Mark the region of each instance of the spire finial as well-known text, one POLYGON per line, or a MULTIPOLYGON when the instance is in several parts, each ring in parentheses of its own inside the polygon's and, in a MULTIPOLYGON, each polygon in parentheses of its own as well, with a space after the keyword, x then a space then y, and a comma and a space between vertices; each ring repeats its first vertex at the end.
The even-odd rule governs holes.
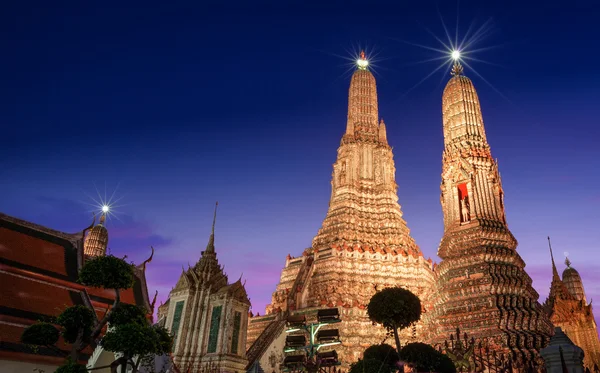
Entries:
POLYGON ((568 257, 568 255, 565 259, 565 263, 568 268, 570 268, 571 262, 568 257))
POLYGON ((215 205, 215 207, 213 219, 212 229, 208 244, 206 248, 205 253, 213 253, 215 252, 214 241, 214 231, 216 220, 217 209, 218 205, 218 200, 215 205))
POLYGON ((357 65, 360 70, 366 70, 369 64, 368 59, 367 61, 366 56, 364 51, 363 49, 360 53, 358 60, 356 62, 357 65))
POLYGON ((554 260, 553 255, 550 238, 548 235, 547 239, 548 238, 549 247, 551 258, 553 274, 553 278, 557 278, 560 279, 554 260))
POLYGON ((218 205, 218 200, 215 205, 213 220, 212 229, 212 234, 214 234, 214 230, 216 221, 216 217, 218 205))
POLYGON ((458 60, 456 60, 453 65, 451 72, 451 75, 454 76, 458 76, 463 75, 464 69, 463 67, 458 60))

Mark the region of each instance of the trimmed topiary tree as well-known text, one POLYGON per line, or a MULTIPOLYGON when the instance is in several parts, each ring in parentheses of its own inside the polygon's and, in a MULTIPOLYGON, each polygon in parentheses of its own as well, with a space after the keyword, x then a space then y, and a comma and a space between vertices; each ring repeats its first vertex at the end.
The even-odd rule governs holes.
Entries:
POLYGON ((417 372, 455 373, 456 373, 456 367, 449 357, 433 348, 432 346, 424 343, 417 342, 408 344, 401 350, 399 355, 401 360, 409 364, 415 368, 417 372))
POLYGON ((160 355, 170 353, 173 340, 167 330, 161 327, 150 325, 146 319, 144 310, 136 306, 125 304, 120 304, 114 311, 110 319, 110 328, 102 339, 100 343, 105 350, 117 353, 122 353, 121 357, 111 364, 111 371, 116 372, 119 365, 122 367, 121 371, 125 371, 128 365, 132 367, 132 373, 137 372, 140 364, 145 356, 152 355, 160 355), (138 357, 137 361, 133 358, 138 357))
POLYGON ((369 347, 364 351, 363 356, 363 360, 369 360, 371 359, 379 361, 389 366, 391 370, 396 370, 399 357, 397 352, 391 345, 385 344, 381 344, 377 345, 373 345, 369 347))
POLYGON ((146 311, 138 306, 120 303, 120 291, 130 288, 134 285, 134 266, 123 259, 108 255, 94 258, 87 261, 80 271, 78 282, 87 286, 115 290, 115 301, 102 319, 98 319, 95 312, 82 305, 77 305, 66 308, 58 317, 32 325, 25 329, 21 337, 22 343, 32 346, 49 348, 64 353, 56 345, 61 334, 65 342, 71 344, 71 350, 64 365, 58 368, 57 373, 83 373, 87 371, 84 365, 78 364, 82 351, 88 347, 94 348, 100 343, 102 331, 109 321, 111 327, 102 340, 103 347, 108 351, 124 353, 122 357, 109 366, 114 373, 119 364, 125 367, 129 364, 133 367, 133 372, 137 372, 139 362, 132 361, 134 356, 169 353, 172 345, 172 340, 168 332, 163 328, 151 326, 146 317, 146 311))
POLYGON ((367 310, 369 317, 373 322, 382 324, 389 332, 393 333, 395 339, 397 351, 400 351, 400 341, 398 331, 414 324, 420 319, 421 313, 421 303, 418 297, 407 289, 396 287, 384 289, 376 293, 371 299, 368 305, 367 310))
POLYGON ((375 359, 359 359, 356 363, 352 364, 348 373, 390 373, 393 371, 388 364, 379 360, 375 359))

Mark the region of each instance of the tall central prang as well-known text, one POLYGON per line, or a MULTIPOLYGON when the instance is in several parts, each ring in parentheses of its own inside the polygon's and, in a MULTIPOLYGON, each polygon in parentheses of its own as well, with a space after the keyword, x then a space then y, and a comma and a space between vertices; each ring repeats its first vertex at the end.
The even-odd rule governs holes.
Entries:
MULTIPOLYGON (((277 314, 292 313, 315 314, 318 308, 337 307, 343 320, 339 328, 342 345, 334 347, 345 367, 361 357, 366 346, 380 343, 385 337, 384 327, 373 327, 366 313, 366 306, 376 291, 388 287, 403 286, 416 294, 427 304, 435 284, 431 260, 425 259, 410 233, 398 202, 393 154, 387 140, 385 123, 379 120, 376 83, 363 52, 350 82, 347 123, 333 168, 331 197, 328 211, 321 228, 313 240, 311 248, 306 249, 299 258, 288 257, 264 319, 254 318, 249 327, 249 342, 268 343, 260 340, 271 329, 263 323, 264 332, 257 325, 277 314)), ((401 336, 404 342, 418 340, 422 330, 422 323, 406 331, 401 336)))
POLYGON ((318 250, 342 247, 385 248, 389 250, 402 250, 420 255, 420 250, 415 243, 403 218, 397 195, 397 185, 395 181, 395 168, 392 151, 387 141, 386 128, 383 120, 379 121, 377 95, 375 78, 369 70, 363 53, 350 84, 347 124, 333 169, 332 180, 332 192, 328 211, 321 228, 313 241, 313 249, 318 250))
POLYGON ((444 235, 437 254, 443 259, 436 270, 438 295, 433 316, 432 332, 437 335, 436 340, 441 343, 458 328, 476 338, 484 338, 499 349, 523 356, 533 353, 541 347, 552 333, 552 326, 538 302, 538 293, 532 288, 532 281, 525 271, 525 263, 516 251, 517 241, 509 230, 506 222, 503 190, 497 163, 493 158, 486 137, 478 95, 470 79, 463 75, 463 67, 457 62, 452 70, 453 76, 445 87, 442 100, 444 145, 441 191, 441 201, 444 219, 444 235))

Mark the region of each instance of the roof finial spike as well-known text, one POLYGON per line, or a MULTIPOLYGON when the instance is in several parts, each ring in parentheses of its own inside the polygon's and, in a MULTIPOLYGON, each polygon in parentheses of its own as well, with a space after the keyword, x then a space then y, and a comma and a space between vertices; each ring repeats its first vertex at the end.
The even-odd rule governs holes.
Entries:
POLYGON ((463 67, 458 60, 456 60, 453 65, 451 72, 451 75, 454 76, 458 76, 463 75, 464 69, 463 67))
POLYGON ((218 200, 215 205, 213 221, 212 228, 212 232, 214 235, 214 231, 216 220, 217 211, 218 205, 218 200))
POLYGON ((565 263, 568 268, 572 268, 569 266, 571 266, 571 262, 568 257, 568 255, 565 259, 565 263))
POLYGON ((146 265, 152 261, 154 253, 154 249, 152 245, 151 247, 151 254, 148 259, 147 259, 138 267, 141 268, 144 272, 146 268, 146 265))
MULTIPOLYGON (((155 305, 157 298, 158 294, 158 290, 156 290, 154 297, 151 303, 151 309, 154 310, 155 305)), ((162 302, 161 303, 162 305, 162 302)))
POLYGON ((553 255, 550 238, 548 235, 547 239, 548 237, 549 248, 551 256, 552 266, 553 274, 553 278, 557 278, 560 279, 554 260, 553 255))
POLYGON ((213 220, 212 229, 208 244, 204 253, 213 253, 215 252, 214 241, 214 231, 216 220, 217 209, 218 205, 218 200, 215 205, 214 215, 213 220))
POLYGON ((369 63, 363 49, 363 51, 360 52, 358 60, 356 62, 357 66, 359 70, 367 70, 369 63))

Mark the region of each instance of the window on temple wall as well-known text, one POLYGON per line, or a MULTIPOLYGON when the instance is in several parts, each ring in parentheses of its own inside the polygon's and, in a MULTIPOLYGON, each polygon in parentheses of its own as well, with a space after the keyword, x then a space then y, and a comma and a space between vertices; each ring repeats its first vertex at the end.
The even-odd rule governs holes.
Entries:
POLYGON ((237 354, 238 352, 239 338, 241 323, 241 313, 239 312, 235 312, 234 319, 232 337, 231 353, 233 354, 237 354))
POLYGON ((467 183, 462 183, 457 186, 458 190, 460 221, 461 223, 465 223, 470 221, 470 211, 469 200, 468 196, 467 183))
POLYGON ((222 306, 215 306, 212 311, 211 322, 210 326, 207 353, 212 353, 216 352, 219 332, 220 323, 222 306))
POLYGON ((182 313, 183 309, 184 301, 180 301, 176 303, 173 318, 172 324, 171 331, 173 334, 173 343, 175 344, 177 339, 179 327, 180 325, 182 313))

